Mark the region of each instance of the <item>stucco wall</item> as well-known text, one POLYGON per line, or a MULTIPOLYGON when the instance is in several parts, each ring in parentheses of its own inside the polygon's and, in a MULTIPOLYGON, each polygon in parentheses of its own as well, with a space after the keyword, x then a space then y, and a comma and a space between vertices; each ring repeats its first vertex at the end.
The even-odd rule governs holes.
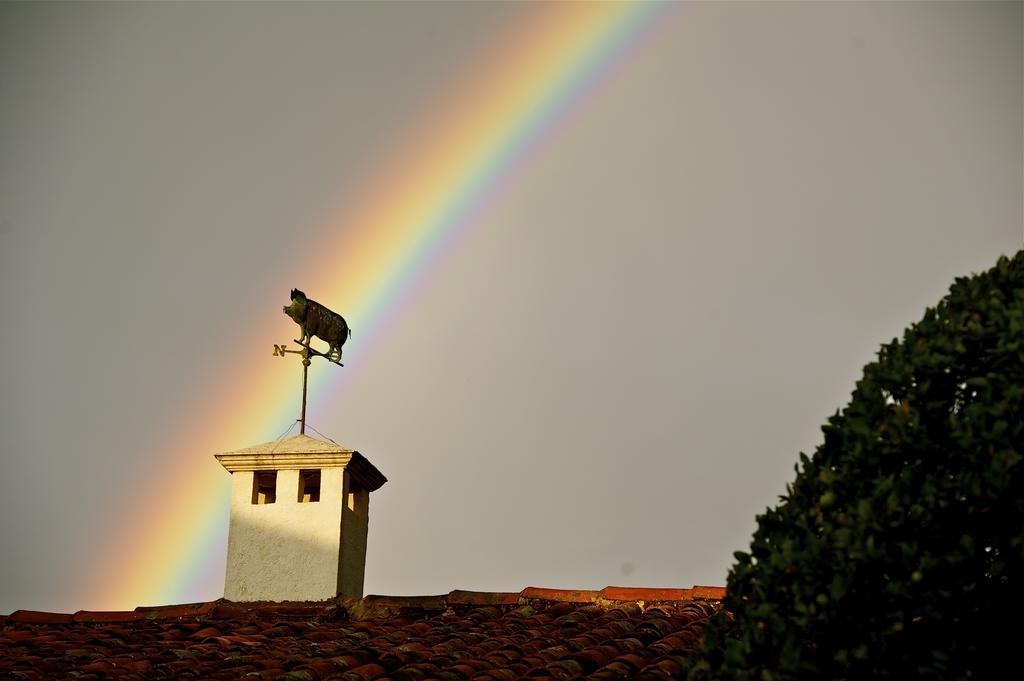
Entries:
POLYGON ((271 600, 321 600, 335 597, 339 584, 339 553, 341 546, 341 524, 345 471, 341 468, 322 468, 320 502, 298 503, 298 470, 278 470, 276 503, 263 505, 252 504, 253 471, 232 472, 232 491, 225 590, 225 598, 236 601, 271 600))
POLYGON ((360 598, 363 594, 363 590, 368 526, 368 509, 369 491, 353 487, 350 505, 348 493, 346 496, 346 502, 342 511, 342 539, 339 559, 341 566, 338 584, 338 595, 360 598))

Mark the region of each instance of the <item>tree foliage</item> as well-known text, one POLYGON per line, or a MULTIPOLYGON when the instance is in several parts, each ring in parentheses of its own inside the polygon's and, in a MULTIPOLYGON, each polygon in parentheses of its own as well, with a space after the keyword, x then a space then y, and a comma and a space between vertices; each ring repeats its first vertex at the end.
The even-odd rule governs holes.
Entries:
POLYGON ((981 274, 957 279, 944 299, 898 339, 882 347, 876 361, 866 366, 849 404, 823 427, 824 441, 810 458, 801 453, 796 476, 777 506, 760 515, 749 553, 739 552, 728 577, 726 611, 710 624, 702 650, 693 658, 689 679, 914 679, 988 678, 1013 646, 1009 634, 1019 627, 1024 565, 1024 423, 1024 255, 1023 251, 981 274))

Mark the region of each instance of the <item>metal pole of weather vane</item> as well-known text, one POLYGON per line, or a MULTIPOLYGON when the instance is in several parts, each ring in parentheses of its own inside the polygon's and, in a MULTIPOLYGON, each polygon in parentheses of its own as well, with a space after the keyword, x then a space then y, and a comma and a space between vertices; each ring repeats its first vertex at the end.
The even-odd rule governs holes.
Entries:
POLYGON ((299 325, 302 339, 294 341, 301 346, 302 350, 293 350, 284 345, 274 344, 273 355, 283 357, 288 353, 302 355, 303 374, 300 425, 300 434, 305 434, 307 397, 308 370, 313 356, 323 357, 332 363, 341 366, 341 347, 351 335, 351 331, 343 317, 317 302, 307 298, 303 292, 294 288, 291 293, 291 304, 283 308, 285 314, 299 325), (312 348, 310 344, 315 336, 329 344, 328 352, 324 353, 312 348))
POLYGON ((309 356, 309 352, 308 348, 304 348, 302 355, 303 376, 302 391, 302 397, 300 421, 300 435, 305 433, 307 397, 307 387, 308 369, 311 363, 309 356))

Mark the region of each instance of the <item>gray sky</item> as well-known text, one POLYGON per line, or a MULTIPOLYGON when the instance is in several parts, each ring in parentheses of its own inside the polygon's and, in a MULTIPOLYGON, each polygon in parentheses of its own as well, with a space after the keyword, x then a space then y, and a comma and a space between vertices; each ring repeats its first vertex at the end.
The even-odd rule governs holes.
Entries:
MULTIPOLYGON (((938 300, 954 277, 985 268, 1023 243, 1022 3, 920 3, 698 3, 679 11, 543 143, 516 180, 430 275, 339 400, 314 408, 316 428, 367 455, 391 480, 372 497, 366 592, 428 594, 453 589, 518 590, 528 585, 582 588, 723 584, 733 551, 747 547, 755 515, 776 502, 800 452, 814 450, 823 421, 846 402, 854 382, 875 351, 938 300)), ((304 252, 323 242, 332 210, 356 201, 382 154, 446 103, 438 99, 475 64, 487 62, 497 37, 540 8, 532 3, 5 4, 0 9, 0 485, 0 610, 130 606, 89 600, 84 577, 115 570, 119 527, 175 494, 157 477, 168 442, 218 416, 196 408, 230 354, 245 352, 266 363, 273 338, 252 335, 277 315, 284 334, 293 327, 279 312, 292 285, 302 287, 304 252)), ((227 477, 210 456, 222 442, 175 455, 208 459, 207 476, 227 477)), ((220 585, 190 593, 190 601, 218 597, 220 585)), ((238 391, 260 390, 261 368, 238 391)))

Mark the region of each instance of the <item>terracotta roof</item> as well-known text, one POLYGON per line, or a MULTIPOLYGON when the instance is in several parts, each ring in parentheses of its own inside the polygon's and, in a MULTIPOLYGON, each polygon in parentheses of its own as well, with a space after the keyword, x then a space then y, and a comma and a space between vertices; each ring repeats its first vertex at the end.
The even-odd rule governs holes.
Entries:
POLYGON ((598 592, 529 588, 517 593, 452 592, 441 596, 399 597, 378 596, 313 603, 234 603, 226 601, 110 612, 44 613, 22 610, 0 618, 0 678, 39 679, 73 675, 76 679, 232 678, 381 680, 442 679, 510 680, 515 679, 664 679, 670 677, 701 638, 704 621, 721 607, 723 588, 647 589, 608 587, 598 592))

